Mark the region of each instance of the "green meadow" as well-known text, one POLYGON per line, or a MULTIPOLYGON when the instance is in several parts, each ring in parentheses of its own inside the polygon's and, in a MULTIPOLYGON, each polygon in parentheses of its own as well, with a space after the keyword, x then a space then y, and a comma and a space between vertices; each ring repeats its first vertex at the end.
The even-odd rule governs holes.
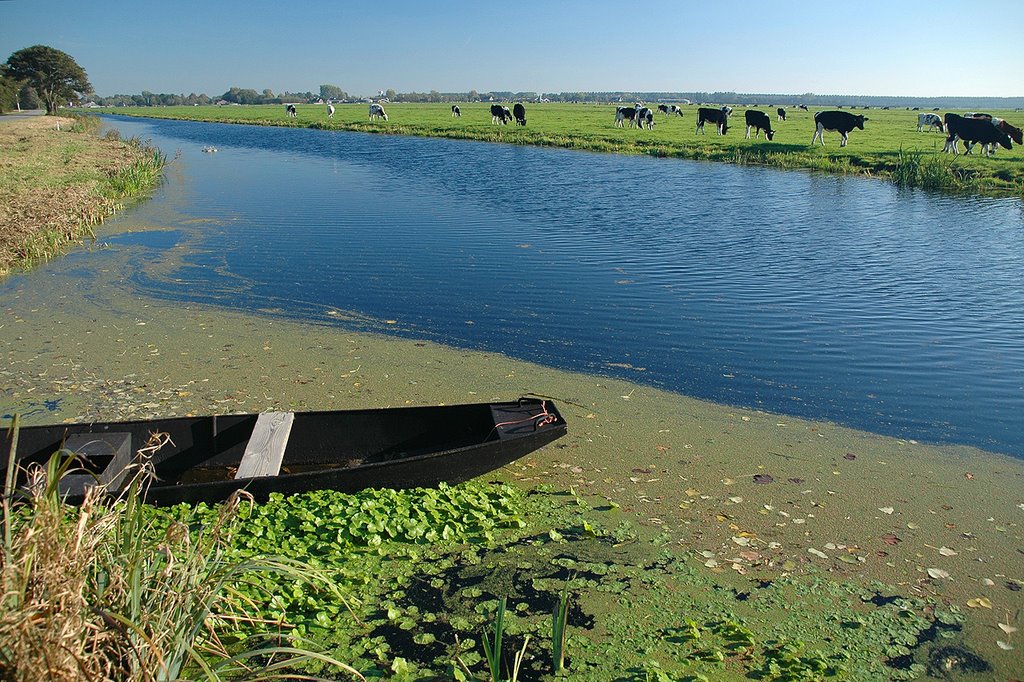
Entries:
MULTIPOLYGON (((969 156, 942 153, 945 136, 939 132, 917 132, 917 111, 902 109, 858 109, 854 112, 869 117, 864 130, 853 130, 848 147, 840 148, 840 135, 825 132, 825 145, 810 145, 814 130, 813 114, 819 109, 787 109, 787 121, 776 121, 775 107, 752 107, 770 114, 776 134, 773 141, 745 139, 744 107, 735 106, 728 134, 720 137, 710 125, 702 136, 696 133, 696 106, 685 106, 683 116, 668 117, 657 111, 654 130, 618 128, 614 126, 615 108, 612 104, 527 104, 527 127, 491 124, 490 103, 460 103, 462 117, 453 118, 449 103, 410 104, 394 103, 386 105, 389 121, 369 121, 367 104, 336 105, 336 114, 329 120, 324 105, 296 105, 297 116, 291 119, 281 105, 126 108, 106 111, 124 115, 217 122, 300 127, 462 139, 746 164, 875 177, 906 186, 994 196, 1024 196, 1024 153, 1016 144, 1012 150, 999 149, 995 157, 984 158, 978 149, 969 156)), ((1024 123, 1024 112, 990 111, 1018 126, 1024 123)))

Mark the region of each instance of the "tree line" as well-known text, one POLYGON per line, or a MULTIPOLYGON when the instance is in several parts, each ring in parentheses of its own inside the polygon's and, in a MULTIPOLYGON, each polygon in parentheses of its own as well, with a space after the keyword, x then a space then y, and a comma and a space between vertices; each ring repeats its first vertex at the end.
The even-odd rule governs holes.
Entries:
MULTIPOLYGON (((337 85, 323 83, 318 91, 274 93, 271 89, 261 90, 233 87, 218 97, 192 93, 188 95, 144 92, 103 97, 96 96, 85 72, 70 55, 47 46, 37 45, 14 52, 5 64, 0 64, 0 113, 16 108, 30 109, 45 106, 48 114, 56 113, 57 107, 91 102, 100 106, 153 106, 227 104, 269 104, 362 101, 367 98, 350 95, 337 85)), ((548 93, 501 91, 440 92, 436 91, 400 93, 393 89, 377 92, 376 98, 393 102, 428 103, 492 101, 615 103, 646 102, 704 102, 761 106, 834 106, 1013 109, 1024 108, 1024 97, 916 97, 849 95, 739 93, 731 91, 701 92, 631 92, 625 91, 548 93)))

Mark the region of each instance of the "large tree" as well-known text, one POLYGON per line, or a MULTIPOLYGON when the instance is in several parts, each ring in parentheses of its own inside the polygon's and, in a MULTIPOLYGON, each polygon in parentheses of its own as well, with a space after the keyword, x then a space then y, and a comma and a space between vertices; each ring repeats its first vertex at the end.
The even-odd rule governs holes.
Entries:
POLYGON ((25 81, 35 89, 46 106, 47 114, 55 114, 59 103, 92 93, 92 87, 83 68, 77 64, 71 56, 57 49, 42 45, 37 45, 14 52, 7 61, 8 73, 17 80, 25 81))

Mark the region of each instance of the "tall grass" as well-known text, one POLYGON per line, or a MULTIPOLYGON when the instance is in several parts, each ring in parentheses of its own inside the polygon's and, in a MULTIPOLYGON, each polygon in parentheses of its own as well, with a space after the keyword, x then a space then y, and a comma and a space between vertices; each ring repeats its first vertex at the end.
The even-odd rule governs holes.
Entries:
POLYGON ((106 194, 114 199, 138 197, 149 191, 159 183, 162 171, 166 163, 166 156, 157 148, 150 143, 135 136, 125 141, 129 146, 141 152, 139 156, 128 166, 108 176, 106 194))
MULTIPOLYGON (((141 464, 126 491, 112 505, 103 504, 103 491, 94 486, 79 509, 62 504, 56 484, 71 460, 56 452, 45 467, 37 466, 26 472, 28 494, 15 498, 14 480, 17 428, 14 424, 2 505, 3 541, 0 570, 0 679, 7 681, 62 680, 125 680, 157 682, 199 677, 206 679, 314 679, 286 672, 305 661, 317 659, 362 680, 358 672, 338 660, 290 646, 226 646, 220 633, 243 628, 264 642, 280 640, 282 624, 263 622, 237 587, 254 571, 276 572, 301 581, 322 580, 323 576, 309 566, 282 558, 232 561, 228 551, 242 498, 236 497, 221 507, 215 522, 205 526, 177 522, 159 539, 142 503, 149 467, 141 464)), ((142 457, 160 446, 162 441, 153 441, 139 453, 142 457)), ((322 583, 336 592, 329 580, 322 583)))

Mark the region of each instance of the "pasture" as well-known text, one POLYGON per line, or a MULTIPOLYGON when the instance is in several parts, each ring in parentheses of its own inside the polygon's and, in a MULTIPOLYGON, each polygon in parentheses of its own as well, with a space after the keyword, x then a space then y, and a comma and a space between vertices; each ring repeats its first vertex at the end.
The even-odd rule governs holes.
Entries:
MULTIPOLYGON (((857 109, 852 112, 868 116, 864 129, 851 131, 849 145, 841 149, 839 133, 824 132, 825 145, 811 145, 816 107, 808 110, 787 107, 787 121, 777 121, 774 107, 750 107, 769 114, 776 134, 773 141, 745 139, 744 107, 735 105, 727 135, 718 136, 710 125, 702 136, 696 133, 697 105, 683 107, 683 115, 668 117, 656 111, 654 130, 615 127, 615 106, 595 104, 526 104, 528 126, 491 124, 490 103, 460 103, 462 117, 452 118, 450 103, 409 104, 393 103, 385 105, 390 121, 369 121, 367 104, 337 104, 334 118, 328 119, 325 105, 296 105, 296 117, 290 118, 282 105, 128 108, 105 111, 124 115, 247 124, 287 126, 463 139, 735 163, 878 177, 901 185, 996 196, 1024 196, 1024 153, 1016 144, 1012 150, 1000 149, 994 158, 984 158, 977 147, 971 156, 943 154, 945 135, 940 132, 917 132, 917 111, 902 109, 857 109)), ((1024 112, 987 111, 1020 127, 1024 122, 1024 112)))

